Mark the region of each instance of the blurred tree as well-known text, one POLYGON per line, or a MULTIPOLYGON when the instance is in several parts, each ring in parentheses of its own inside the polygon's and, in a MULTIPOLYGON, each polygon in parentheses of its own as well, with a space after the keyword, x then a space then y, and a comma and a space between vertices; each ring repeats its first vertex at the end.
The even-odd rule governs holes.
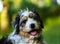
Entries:
POLYGON ((22 0, 9 0, 9 1, 8 5, 9 3, 8 12, 9 15, 8 16, 10 20, 9 19, 9 24, 11 24, 12 20, 12 16, 17 13, 20 7, 19 7, 22 0))
POLYGON ((1 29, 3 29, 3 30, 7 28, 8 24, 7 14, 8 16, 7 11, 8 13, 8 0, 4 0, 3 3, 3 9, 1 15, 1 29))
POLYGON ((2 12, 3 8, 3 2, 4 1, 0 0, 0 12, 2 12))
MULTIPOLYGON (((45 0, 45 2, 47 2, 46 6, 48 3, 48 1, 50 5, 51 4, 50 6, 46 7, 47 6, 43 7, 43 8, 40 7, 36 4, 35 5, 33 0, 32 0, 29 2, 30 1, 24 0, 22 0, 23 3, 21 5, 21 9, 23 9, 27 7, 31 10, 31 9, 35 8, 36 11, 37 9, 37 11, 43 19, 44 20, 48 17, 58 17, 56 16, 60 15, 60 11, 59 13, 60 9, 60 5, 59 7, 58 5, 53 3, 53 1, 52 1, 48 0, 50 1, 45 0), (31 2, 32 1, 32 4, 31 2), (51 2, 52 3, 50 3, 50 2, 51 2)), ((38 3, 38 2, 39 1, 35 0, 35 3, 38 3)))
POLYGON ((52 0, 53 5, 54 4, 57 4, 57 1, 56 0, 52 0))
POLYGON ((17 15, 15 14, 21 9, 29 8, 29 10, 33 10, 31 9, 35 8, 35 10, 39 13, 43 20, 44 20, 48 17, 54 17, 59 15, 60 14, 59 10, 60 12, 60 5, 59 7, 56 3, 55 5, 56 1, 55 0, 51 1, 52 0, 3 0, 5 1, 4 6, 7 6, 8 10, 7 9, 8 12, 9 24, 11 24, 12 18, 13 15, 17 15), (54 3, 53 4, 53 2, 54 2, 54 3))

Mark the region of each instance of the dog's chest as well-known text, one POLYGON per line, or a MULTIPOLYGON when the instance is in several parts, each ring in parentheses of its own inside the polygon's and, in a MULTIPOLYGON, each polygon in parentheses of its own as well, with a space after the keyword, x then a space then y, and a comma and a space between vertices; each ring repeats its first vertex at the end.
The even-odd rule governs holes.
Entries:
POLYGON ((17 35, 13 36, 10 36, 10 38, 13 43, 14 44, 37 44, 36 40, 35 42, 34 39, 29 39, 31 38, 27 39, 18 35, 16 36, 17 35))
POLYGON ((33 40, 27 40, 29 41, 24 40, 26 41, 20 41, 20 43, 18 44, 37 44, 37 42, 33 40))

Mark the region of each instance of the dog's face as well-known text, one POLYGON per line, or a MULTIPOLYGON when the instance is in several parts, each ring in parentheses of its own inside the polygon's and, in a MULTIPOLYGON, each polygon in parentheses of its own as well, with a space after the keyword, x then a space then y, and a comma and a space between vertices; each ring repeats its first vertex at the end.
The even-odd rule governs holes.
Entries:
POLYGON ((14 26, 16 29, 16 31, 17 33, 22 32, 26 33, 33 36, 37 35, 42 29, 40 29, 44 26, 43 25, 38 13, 37 12, 33 10, 34 11, 24 10, 18 14, 14 22, 14 26))

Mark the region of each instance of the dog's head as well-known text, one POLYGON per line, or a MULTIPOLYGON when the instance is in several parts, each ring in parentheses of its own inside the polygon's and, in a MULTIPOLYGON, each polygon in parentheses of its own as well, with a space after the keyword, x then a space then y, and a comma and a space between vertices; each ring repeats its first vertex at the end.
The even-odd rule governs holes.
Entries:
POLYGON ((16 30, 16 34, 19 34, 22 30, 22 32, 27 33, 30 35, 34 36, 37 35, 41 30, 42 32, 43 24, 40 17, 38 13, 34 10, 29 11, 28 9, 25 10, 23 10, 19 12, 14 21, 14 27, 16 30))

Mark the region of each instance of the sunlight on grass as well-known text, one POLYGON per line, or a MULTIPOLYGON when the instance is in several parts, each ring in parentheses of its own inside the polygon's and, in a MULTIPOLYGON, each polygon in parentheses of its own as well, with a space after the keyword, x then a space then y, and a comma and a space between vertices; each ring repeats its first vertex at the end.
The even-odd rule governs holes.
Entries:
POLYGON ((59 16, 55 18, 47 18, 45 24, 45 25, 44 29, 46 29, 42 31, 47 31, 47 28, 49 28, 55 25, 60 25, 60 16, 59 16))
POLYGON ((21 4, 22 0, 13 0, 13 7, 17 9, 18 9, 21 4))
POLYGON ((46 5, 46 6, 50 6, 52 1, 50 0, 44 0, 44 1, 46 5))
POLYGON ((45 7, 46 6, 47 7, 51 5, 51 0, 27 0, 27 1, 32 3, 38 6, 39 7, 45 7))

